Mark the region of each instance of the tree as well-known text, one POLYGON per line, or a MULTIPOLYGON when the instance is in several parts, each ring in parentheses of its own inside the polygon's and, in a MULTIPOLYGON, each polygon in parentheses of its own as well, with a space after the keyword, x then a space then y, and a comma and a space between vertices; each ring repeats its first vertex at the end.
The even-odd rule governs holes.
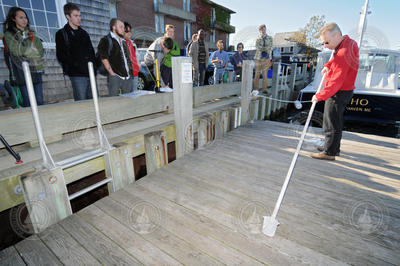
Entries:
POLYGON ((306 25, 303 30, 304 30, 306 37, 306 45, 313 48, 317 49, 321 49, 322 48, 319 37, 319 33, 322 27, 326 24, 325 17, 324 15, 320 16, 312 16, 309 21, 306 25))
POLYGON ((312 16, 309 21, 305 26, 305 27, 294 33, 292 35, 288 40, 296 43, 301 48, 301 52, 305 54, 310 58, 316 58, 318 51, 322 48, 319 37, 319 32, 324 25, 326 24, 324 15, 320 16, 312 16))

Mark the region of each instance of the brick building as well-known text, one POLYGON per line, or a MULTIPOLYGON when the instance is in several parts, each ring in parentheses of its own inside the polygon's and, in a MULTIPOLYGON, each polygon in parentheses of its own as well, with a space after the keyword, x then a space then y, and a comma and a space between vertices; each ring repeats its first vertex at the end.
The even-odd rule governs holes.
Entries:
POLYGON ((134 29, 133 36, 140 47, 147 47, 151 41, 158 37, 163 35, 165 24, 173 24, 176 28, 175 39, 183 49, 191 39, 192 34, 196 33, 202 27, 206 32, 206 41, 210 41, 211 47, 215 47, 215 42, 220 39, 224 40, 229 45, 229 34, 235 32, 235 28, 230 25, 230 15, 235 12, 227 8, 207 0, 145 0, 141 1, 129 0, 117 1, 116 10, 117 16, 130 23, 134 29))

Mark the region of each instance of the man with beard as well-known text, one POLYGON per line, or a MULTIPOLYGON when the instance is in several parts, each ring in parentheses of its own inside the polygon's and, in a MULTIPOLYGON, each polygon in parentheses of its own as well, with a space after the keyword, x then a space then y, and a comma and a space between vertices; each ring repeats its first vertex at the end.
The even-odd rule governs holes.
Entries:
POLYGON ((102 38, 99 43, 98 48, 99 56, 104 67, 108 73, 108 80, 109 96, 116 96, 123 93, 129 93, 132 89, 132 85, 133 69, 131 60, 130 60, 128 48, 124 38, 125 29, 124 24, 120 19, 114 18, 110 20, 110 33, 102 38), (110 43, 112 47, 110 50, 110 43))

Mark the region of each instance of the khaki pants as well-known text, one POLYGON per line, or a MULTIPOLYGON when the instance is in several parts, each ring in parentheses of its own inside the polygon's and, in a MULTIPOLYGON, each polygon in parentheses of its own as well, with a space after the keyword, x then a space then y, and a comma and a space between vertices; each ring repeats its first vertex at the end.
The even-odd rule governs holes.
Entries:
POLYGON ((255 90, 259 90, 259 83, 260 75, 261 73, 263 77, 262 86, 262 91, 266 91, 267 89, 268 81, 267 77, 268 71, 270 64, 270 60, 268 59, 261 59, 259 60, 255 60, 255 75, 253 83, 253 89, 255 90))

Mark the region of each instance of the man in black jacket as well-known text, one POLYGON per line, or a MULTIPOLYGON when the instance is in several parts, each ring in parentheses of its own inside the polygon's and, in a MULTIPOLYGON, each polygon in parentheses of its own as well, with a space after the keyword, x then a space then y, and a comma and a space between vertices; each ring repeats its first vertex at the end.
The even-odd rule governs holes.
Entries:
POLYGON ((80 11, 77 5, 68 2, 64 7, 64 13, 68 21, 68 23, 61 29, 56 32, 56 53, 58 61, 62 64, 64 74, 68 75, 70 78, 73 90, 74 99, 75 101, 93 98, 92 96, 89 79, 88 62, 95 62, 95 53, 88 33, 80 27, 81 22, 80 11))
POLYGON ((132 88, 133 67, 131 62, 127 45, 124 39, 125 27, 123 22, 120 19, 114 18, 110 22, 110 33, 101 39, 98 45, 98 53, 102 63, 108 74, 108 80, 109 96, 116 96, 122 93, 127 93, 131 92, 132 88))

